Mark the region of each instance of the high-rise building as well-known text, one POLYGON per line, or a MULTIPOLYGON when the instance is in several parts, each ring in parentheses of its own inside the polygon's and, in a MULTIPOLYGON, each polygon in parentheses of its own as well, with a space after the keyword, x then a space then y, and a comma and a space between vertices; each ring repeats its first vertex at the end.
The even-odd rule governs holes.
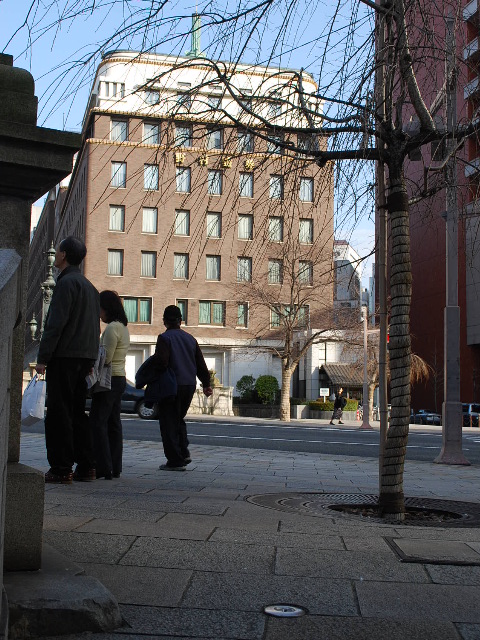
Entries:
MULTIPOLYGON (((280 361, 271 349, 280 344, 279 329, 284 311, 292 308, 288 284, 294 276, 311 295, 303 298, 298 331, 307 330, 315 321, 317 311, 332 304, 333 187, 332 166, 320 167, 311 158, 288 151, 289 140, 308 151, 310 145, 325 145, 327 140, 302 133, 306 124, 298 114, 298 75, 278 68, 209 62, 198 58, 116 51, 105 54, 96 72, 83 125, 84 139, 64 202, 55 210, 54 243, 71 234, 84 238, 88 251, 83 271, 99 290, 112 288, 121 296, 129 321, 131 348, 127 358, 127 377, 131 379, 141 362, 153 352, 158 334, 163 331, 162 316, 164 306, 176 303, 181 309, 186 327, 199 341, 208 365, 223 384, 233 386, 243 374, 260 375, 273 372, 280 380, 280 361), (278 300, 276 306, 261 304, 266 301, 278 300), (266 123, 276 125, 267 131, 266 123)), ((302 73, 303 91, 314 97, 317 88, 310 75, 302 73)), ((32 256, 31 273, 39 269, 40 256, 32 256)), ((309 103, 313 111, 319 107, 312 96, 309 103)), ((198 54, 198 42, 191 49, 198 54)))

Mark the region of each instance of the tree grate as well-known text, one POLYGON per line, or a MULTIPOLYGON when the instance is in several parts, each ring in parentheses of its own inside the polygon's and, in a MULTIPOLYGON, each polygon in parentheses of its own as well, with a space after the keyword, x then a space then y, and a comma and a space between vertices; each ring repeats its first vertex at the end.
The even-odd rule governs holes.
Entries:
POLYGON ((363 523, 387 524, 397 526, 412 526, 454 528, 461 528, 480 527, 480 504, 467 502, 419 497, 405 497, 405 504, 408 517, 403 521, 393 520, 377 515, 372 515, 372 508, 378 503, 378 495, 354 493, 306 493, 263 494, 246 497, 247 501, 255 505, 280 511, 315 517, 327 517, 335 519, 354 519, 363 523), (355 509, 356 513, 349 513, 346 509, 350 506, 355 509))

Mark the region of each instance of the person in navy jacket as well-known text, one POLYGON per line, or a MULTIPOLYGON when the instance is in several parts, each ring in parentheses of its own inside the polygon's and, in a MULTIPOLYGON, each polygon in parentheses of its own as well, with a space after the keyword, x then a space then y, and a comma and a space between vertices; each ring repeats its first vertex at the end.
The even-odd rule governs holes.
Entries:
POLYGON ((177 382, 177 395, 163 398, 159 403, 159 422, 165 456, 167 460, 166 464, 160 465, 160 469, 168 471, 185 471, 186 467, 191 461, 188 443, 186 424, 184 419, 192 400, 196 387, 197 376, 202 384, 204 394, 208 397, 213 393, 210 383, 210 375, 201 350, 196 339, 181 328, 182 315, 178 306, 170 305, 164 309, 163 320, 166 331, 158 336, 154 358, 158 367, 162 371, 169 367, 174 371, 177 382))

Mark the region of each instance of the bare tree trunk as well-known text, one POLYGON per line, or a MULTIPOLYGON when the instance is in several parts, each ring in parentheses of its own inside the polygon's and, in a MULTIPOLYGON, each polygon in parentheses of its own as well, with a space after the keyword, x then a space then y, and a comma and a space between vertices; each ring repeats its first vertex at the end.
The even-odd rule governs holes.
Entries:
POLYGON ((290 389, 291 379, 293 371, 291 368, 282 366, 282 380, 281 393, 280 416, 280 421, 290 422, 290 389))
POLYGON ((411 293, 410 243, 409 236, 409 208, 405 182, 402 167, 390 167, 390 192, 388 198, 388 207, 391 224, 391 262, 390 281, 391 303, 389 351, 391 378, 391 417, 387 435, 380 486, 379 504, 383 512, 403 521, 405 511, 403 487, 403 474, 409 427, 410 388, 411 342, 409 324, 411 293))

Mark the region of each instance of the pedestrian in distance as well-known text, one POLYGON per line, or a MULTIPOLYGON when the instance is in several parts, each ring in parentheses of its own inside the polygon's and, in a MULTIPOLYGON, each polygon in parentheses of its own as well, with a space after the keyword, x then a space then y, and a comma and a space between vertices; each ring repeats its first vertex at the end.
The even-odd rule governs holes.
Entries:
POLYGON ((101 336, 100 342, 106 350, 105 365, 111 364, 111 389, 92 393, 92 403, 90 413, 90 418, 94 444, 96 479, 103 478, 107 480, 120 477, 122 471, 123 433, 121 418, 121 399, 126 387, 126 379, 125 362, 130 343, 127 317, 121 300, 115 291, 105 290, 100 293, 100 318, 107 325, 101 336))
POLYGON ((159 371, 164 371, 169 367, 174 371, 177 384, 177 395, 162 398, 159 404, 159 422, 164 451, 167 462, 159 466, 161 470, 170 471, 186 471, 186 465, 191 462, 186 424, 184 419, 192 400, 196 387, 196 380, 198 376, 203 388, 203 392, 208 398, 213 392, 210 386, 210 375, 201 350, 196 339, 181 328, 182 315, 178 306, 170 305, 164 309, 163 320, 166 331, 158 336, 154 357, 159 371))
POLYGON ((330 423, 332 425, 334 424, 333 420, 338 418, 338 424, 344 424, 341 420, 343 416, 343 410, 347 402, 346 398, 342 395, 343 393, 343 388, 340 388, 338 392, 335 394, 334 407, 332 417, 330 423))
POLYGON ((46 373, 47 395, 47 410, 45 420, 45 432, 47 456, 50 467, 44 478, 46 483, 71 484, 73 479, 95 480, 93 444, 89 420, 85 412, 85 404, 87 389, 86 376, 91 370, 98 355, 100 330, 99 315, 100 311, 98 290, 81 274, 79 266, 87 253, 86 245, 77 237, 69 236, 60 242, 56 250, 54 266, 60 271, 53 293, 38 351, 36 370, 38 374, 46 373), (71 469, 76 461, 77 466, 74 474, 71 469))

